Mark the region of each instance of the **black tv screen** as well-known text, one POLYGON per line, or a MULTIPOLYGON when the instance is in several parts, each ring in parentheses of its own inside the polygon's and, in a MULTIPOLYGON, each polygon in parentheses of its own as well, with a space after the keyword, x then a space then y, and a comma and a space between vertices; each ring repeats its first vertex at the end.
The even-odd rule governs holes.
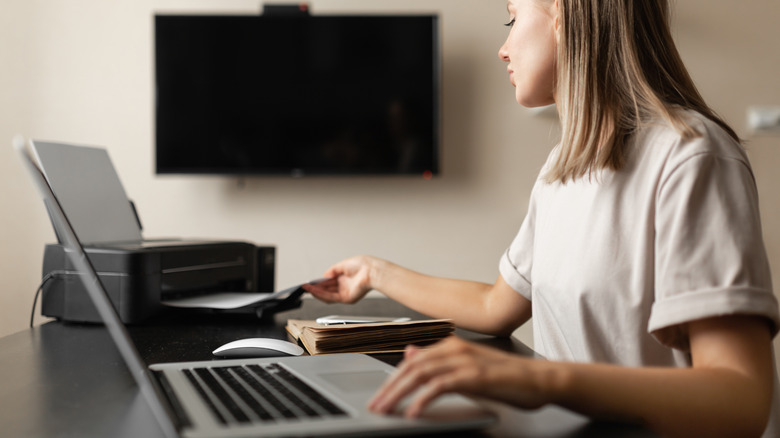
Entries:
POLYGON ((156 170, 157 174, 315 175, 379 175, 402 174, 431 176, 439 173, 440 63, 437 17, 425 15, 359 16, 292 16, 156 15, 155 20, 155 86, 156 170))

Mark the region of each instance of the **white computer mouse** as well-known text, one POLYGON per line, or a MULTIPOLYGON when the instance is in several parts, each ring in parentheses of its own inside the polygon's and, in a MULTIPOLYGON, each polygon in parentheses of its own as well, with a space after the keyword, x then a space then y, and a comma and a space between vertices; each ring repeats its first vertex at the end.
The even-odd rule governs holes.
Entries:
POLYGON ((299 356, 304 353, 304 349, 293 343, 282 340, 270 338, 246 338, 233 341, 221 346, 212 352, 214 356, 227 357, 260 357, 299 356))

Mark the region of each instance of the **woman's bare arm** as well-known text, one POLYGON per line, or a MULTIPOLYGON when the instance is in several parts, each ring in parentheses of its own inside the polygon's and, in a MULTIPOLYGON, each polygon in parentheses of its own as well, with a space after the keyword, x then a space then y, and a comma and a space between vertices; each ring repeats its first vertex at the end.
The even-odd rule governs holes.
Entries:
POLYGON ((507 336, 531 317, 531 303, 510 287, 500 276, 494 285, 484 283, 435 277, 422 274, 374 257, 358 256, 343 261, 330 268, 325 274, 331 281, 305 287, 312 295, 326 302, 354 303, 359 300, 371 289, 375 289, 407 307, 434 318, 451 318, 460 327, 492 335, 507 336))
POLYGON ((415 417, 430 402, 443 393, 456 392, 493 399, 525 408, 534 408, 553 403, 595 418, 643 423, 666 436, 748 437, 761 435, 767 424, 771 402, 773 376, 770 332, 763 317, 731 316, 702 320, 688 324, 693 364, 692 368, 633 368, 611 365, 550 362, 525 358, 466 342, 453 337, 428 350, 409 349, 398 370, 377 393, 370 404, 372 410, 385 413, 393 411, 400 401, 416 390, 420 390, 405 413, 415 417))

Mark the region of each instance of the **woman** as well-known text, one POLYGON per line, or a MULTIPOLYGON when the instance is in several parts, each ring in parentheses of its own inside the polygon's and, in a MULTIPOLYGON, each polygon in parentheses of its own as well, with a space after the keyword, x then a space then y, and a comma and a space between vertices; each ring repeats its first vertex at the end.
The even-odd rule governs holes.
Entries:
POLYGON ((432 318, 452 318, 460 327, 506 337, 533 316, 534 348, 549 361, 532 360, 450 338, 425 351, 409 346, 398 369, 375 395, 369 407, 380 414, 393 411, 402 399, 421 388, 405 412, 416 417, 427 404, 444 393, 455 392, 492 399, 528 409, 553 403, 596 418, 641 422, 667 436, 777 436, 780 410, 771 341, 780 323, 761 234, 755 184, 749 163, 735 133, 706 106, 683 66, 670 35, 667 0, 508 0, 509 34, 498 55, 506 62, 518 103, 528 107, 557 104, 562 126, 562 142, 553 149, 532 192, 528 212, 518 234, 499 262, 499 276, 494 285, 426 276, 373 257, 361 256, 342 261, 325 272, 330 281, 306 289, 326 302, 357 302, 372 288, 432 318))

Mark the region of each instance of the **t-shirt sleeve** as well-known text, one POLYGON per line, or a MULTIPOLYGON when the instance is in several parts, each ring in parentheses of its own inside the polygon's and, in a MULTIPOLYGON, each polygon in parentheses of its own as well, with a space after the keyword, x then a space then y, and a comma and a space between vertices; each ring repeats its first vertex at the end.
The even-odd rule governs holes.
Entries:
POLYGON ((536 190, 534 189, 531 195, 528 211, 519 231, 507 250, 503 254, 499 262, 499 271, 501 276, 508 285, 528 300, 532 300, 531 287, 531 271, 533 263, 534 234, 535 222, 535 196, 536 190))
POLYGON ((684 323, 710 317, 739 314, 765 316, 770 323, 774 337, 780 325, 777 300, 773 294, 770 271, 762 236, 757 192, 752 172, 746 159, 709 152, 691 155, 675 165, 661 181, 658 189, 655 217, 656 236, 655 245, 655 299, 647 329, 663 344, 683 350, 688 350, 688 338, 684 323))

